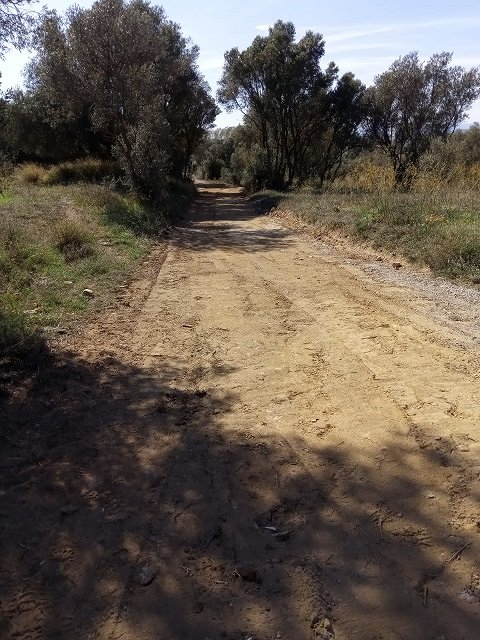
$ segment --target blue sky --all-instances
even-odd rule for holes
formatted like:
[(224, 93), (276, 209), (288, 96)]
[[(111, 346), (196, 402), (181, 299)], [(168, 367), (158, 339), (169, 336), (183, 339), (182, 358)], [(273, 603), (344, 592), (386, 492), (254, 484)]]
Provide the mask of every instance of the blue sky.
[[(316, 0), (206, 0), (202, 2), (191, 0), (167, 0), (162, 3), (168, 16), (182, 26), (183, 33), (200, 46), (199, 65), (214, 92), (222, 70), (224, 52), (235, 46), (245, 49), (256, 35), (267, 33), (269, 25), (279, 19), (293, 21), (300, 37), (308, 28), (323, 34), (326, 42), (325, 64), (332, 60), (336, 62), (341, 72), (351, 71), (366, 84), (371, 83), (375, 75), (383, 71), (400, 55), (417, 50), (423, 59), (438, 51), (451, 51), (454, 55), (453, 63), (468, 67), (480, 65), (480, 3), (472, 0), (460, 0), (455, 3), (446, 0), (426, 1), (404, 0), (398, 3), (345, 0), (341, 2), (320, 2)], [(10, 52), (0, 64), (3, 88), (20, 84), (22, 80), (21, 71), (29, 56), (28, 52)], [(217, 120), (218, 127), (237, 124), (240, 115), (222, 113)], [(73, 2), (66, 0), (52, 0), (46, 4), (62, 13)], [(469, 121), (480, 121), (480, 100), (471, 109)], [(75, 0), (78, 5), (89, 6), (92, 0)]]

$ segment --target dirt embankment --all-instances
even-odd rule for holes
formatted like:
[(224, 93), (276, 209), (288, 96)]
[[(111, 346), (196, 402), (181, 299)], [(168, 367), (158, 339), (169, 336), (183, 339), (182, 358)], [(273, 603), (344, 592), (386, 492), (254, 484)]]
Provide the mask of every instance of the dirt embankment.
[(338, 252), (283, 227), (272, 218), (256, 217), (238, 191), (212, 187), (204, 189), (189, 220), (173, 232), (165, 254), (159, 251), (122, 301), (82, 336), (62, 346), (47, 371), (3, 400), (0, 511), (1, 587), (0, 636), (9, 640), (84, 639), (114, 640), (215, 639), (434, 640), (477, 640), (480, 621), (479, 531), (480, 420), (477, 313), (475, 303), (462, 302), (461, 317), (452, 318), (454, 299), (417, 285), (411, 277)]

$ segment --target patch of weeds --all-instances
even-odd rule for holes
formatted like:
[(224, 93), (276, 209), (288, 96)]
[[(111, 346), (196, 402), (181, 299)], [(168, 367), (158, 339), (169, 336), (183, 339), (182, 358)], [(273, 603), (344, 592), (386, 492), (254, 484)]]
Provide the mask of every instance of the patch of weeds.
[(37, 335), (24, 313), (12, 304), (10, 304), (3, 299), (0, 309), (0, 353), (17, 356), (21, 355), (29, 351), (36, 341)]
[(256, 211), (261, 214), (266, 213), (277, 207), (280, 203), (286, 199), (286, 195), (285, 193), (272, 190), (264, 190), (254, 194), (249, 197), (249, 201), (254, 204)]
[(354, 229), (355, 233), (363, 238), (367, 238), (369, 233), (373, 227), (375, 222), (376, 216), (376, 211), (371, 208), (366, 209), (362, 209), (358, 210), (355, 216), (354, 221)]
[(67, 262), (70, 262), (91, 256), (95, 254), (94, 240), (92, 234), (85, 226), (70, 220), (65, 220), (54, 228), (54, 235), (55, 247), (61, 252)]
[(11, 203), (13, 198), (11, 194), (7, 191), (0, 191), (0, 206), (3, 205)]
[(168, 221), (164, 211), (148, 203), (136, 199), (131, 196), (126, 196), (119, 194), (112, 193), (104, 200), (102, 216), (104, 221), (107, 225), (115, 225), (131, 231), (136, 235), (156, 236), (165, 230), (168, 225)]

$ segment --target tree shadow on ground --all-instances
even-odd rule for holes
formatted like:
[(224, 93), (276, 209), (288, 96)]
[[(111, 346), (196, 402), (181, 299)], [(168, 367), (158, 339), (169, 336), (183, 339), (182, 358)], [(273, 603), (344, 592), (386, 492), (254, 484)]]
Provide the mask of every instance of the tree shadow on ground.
[(181, 233), (173, 234), (171, 238), (172, 243), (183, 248), (198, 251), (209, 251), (213, 249), (226, 249), (239, 252), (263, 252), (279, 248), (287, 248), (292, 243), (294, 235), (291, 231), (273, 226), (269, 228), (256, 228), (246, 227), (241, 223), (259, 216), (258, 211), (247, 198), (243, 197), (236, 192), (216, 192), (212, 190), (199, 196), (195, 206), (179, 226)]
[[(189, 385), (187, 373), (175, 363), (160, 360), (153, 369), (131, 366), (111, 356), (93, 364), (67, 353), (56, 358), (23, 392), (12, 395), (1, 407), (4, 433), (9, 434), (1, 449), (0, 550), (2, 558), (0, 636), (6, 638), (83, 640), (87, 638), (246, 640), (322, 638), (382, 638), (472, 640), (478, 636), (480, 585), (462, 585), (473, 603), (459, 598), (459, 579), (451, 556), (463, 543), (452, 535), (443, 513), (424, 498), (427, 489), (412, 470), (412, 451), (393, 435), (378, 453), (396, 470), (393, 478), (364, 462), (359, 451), (323, 444), (314, 447), (300, 435), (289, 443), (273, 432), (257, 435), (253, 425), (241, 424), (234, 431), (226, 429), (222, 419), (234, 408), (236, 397), (212, 388)], [(416, 463), (439, 467), (467, 464), (458, 451), (454, 461), (419, 448), (414, 454)], [(478, 491), (473, 487), (469, 498), (478, 504)], [(445, 564), (438, 564), (439, 551), (445, 552)]]

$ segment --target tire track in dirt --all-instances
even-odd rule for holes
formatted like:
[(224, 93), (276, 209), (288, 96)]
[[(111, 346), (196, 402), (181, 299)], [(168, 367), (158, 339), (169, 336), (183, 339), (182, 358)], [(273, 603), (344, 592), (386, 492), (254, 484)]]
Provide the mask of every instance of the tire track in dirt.
[[(72, 346), (75, 352), (43, 384), (30, 390), (28, 411), (13, 399), (7, 408), (10, 421), (39, 433), (39, 464), (24, 465), (25, 450), (8, 451), (1, 470), (24, 467), (18, 487), (12, 477), (0, 494), (0, 512), (5, 524), (0, 541), (3, 563), (1, 636), (8, 639), (189, 640), (414, 639), (474, 640), (478, 637), (480, 589), (478, 501), (480, 496), (478, 354), (461, 346), (467, 327), (458, 335), (431, 315), (431, 302), (404, 287), (375, 282), (339, 255), (321, 256), (317, 242), (288, 230), (269, 217), (257, 217), (237, 190), (212, 186), (204, 188), (188, 222), (172, 231), (166, 253), (125, 306), (111, 311)], [(147, 567), (153, 577), (147, 586), (139, 583), (138, 572)], [(45, 408), (46, 393), (53, 402)]]

